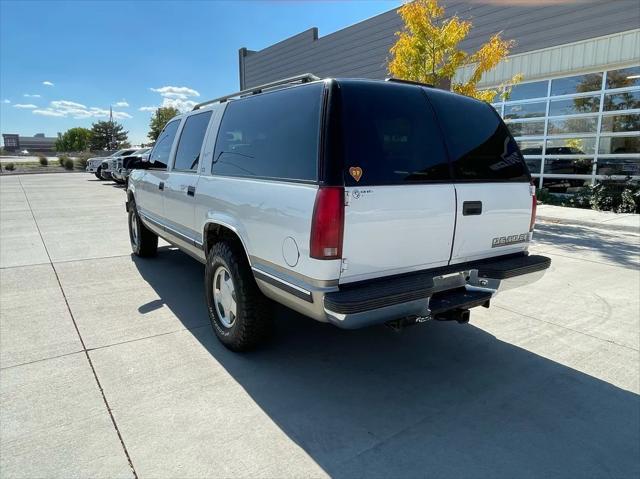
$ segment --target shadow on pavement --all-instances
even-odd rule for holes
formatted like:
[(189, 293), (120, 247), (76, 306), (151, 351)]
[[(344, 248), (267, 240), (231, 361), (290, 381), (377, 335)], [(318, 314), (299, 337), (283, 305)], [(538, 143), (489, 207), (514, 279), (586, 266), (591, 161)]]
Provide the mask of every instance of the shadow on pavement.
[[(500, 340), (472, 325), (429, 323), (395, 333), (382, 326), (358, 331), (345, 331), (307, 319), (284, 308), (278, 308), (274, 341), (261, 350), (246, 354), (231, 353), (219, 343), (208, 326), (191, 329), (191, 333), (251, 396), (258, 406), (332, 477), (589, 477), (637, 477), (640, 473), (640, 405), (639, 396)], [(142, 275), (173, 312), (187, 327), (207, 318), (203, 292), (203, 266), (177, 250), (164, 248), (154, 260), (133, 259)], [(141, 311), (155, 309), (157, 304), (141, 305)]]
[(618, 231), (609, 231), (574, 225), (543, 223), (537, 223), (534, 235), (534, 241), (541, 246), (551, 246), (571, 252), (590, 251), (596, 250), (606, 258), (615, 264), (626, 267), (638, 267), (638, 262), (640, 258), (640, 243), (637, 235)]

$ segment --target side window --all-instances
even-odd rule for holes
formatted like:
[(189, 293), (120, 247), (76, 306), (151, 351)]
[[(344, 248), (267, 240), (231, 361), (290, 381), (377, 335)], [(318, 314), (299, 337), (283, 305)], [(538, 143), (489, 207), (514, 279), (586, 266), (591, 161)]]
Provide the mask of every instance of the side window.
[(213, 111), (206, 112), (189, 116), (186, 120), (180, 136), (175, 158), (174, 169), (185, 171), (193, 171), (197, 170), (202, 143)]
[(180, 120), (175, 120), (168, 123), (160, 134), (154, 147), (151, 153), (149, 162), (150, 162), (152, 168), (157, 169), (166, 169), (167, 167), (172, 145)]
[(530, 181), (528, 170), (518, 146), (504, 123), (490, 105), (474, 99), (434, 89), (428, 89), (427, 94), (435, 109), (443, 128), (445, 140), (453, 164), (454, 178), (469, 181)]
[(212, 170), (217, 175), (305, 180), (316, 180), (319, 136), (320, 115), (323, 84), (313, 84), (258, 95), (230, 102), (226, 109), (218, 132)]

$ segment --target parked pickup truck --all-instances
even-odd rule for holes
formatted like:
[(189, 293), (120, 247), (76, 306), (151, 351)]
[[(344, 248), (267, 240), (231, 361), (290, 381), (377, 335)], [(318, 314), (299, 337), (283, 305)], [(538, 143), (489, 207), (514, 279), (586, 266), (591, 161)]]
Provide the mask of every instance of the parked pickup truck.
[(128, 154), (117, 157), (110, 167), (111, 176), (114, 181), (121, 184), (126, 182), (130, 172), (133, 168), (151, 148), (141, 148), (143, 149), (138, 149)]
[(97, 157), (91, 158), (87, 160), (86, 171), (94, 174), (100, 180), (104, 179), (102, 176), (102, 168), (103, 162), (120, 156), (132, 153), (136, 149), (124, 149), (113, 152), (111, 155), (104, 157)]
[(484, 102), (412, 82), (345, 79), (317, 80), (305, 74), (206, 102), (167, 123), (150, 154), (149, 169), (132, 171), (127, 192), (130, 240), (134, 254), (144, 257), (156, 255), (158, 235), (205, 264), (204, 284), (210, 320), (219, 339), (231, 350), (247, 350), (264, 340), (271, 326), (270, 299), (317, 320), (347, 329), (387, 322), (395, 327), (431, 319), (468, 321), (470, 308), (488, 305), (498, 291), (530, 283), (539, 278), (550, 265), (549, 257), (527, 254), (535, 223), (536, 199), (529, 172), (514, 139), (494, 109)]

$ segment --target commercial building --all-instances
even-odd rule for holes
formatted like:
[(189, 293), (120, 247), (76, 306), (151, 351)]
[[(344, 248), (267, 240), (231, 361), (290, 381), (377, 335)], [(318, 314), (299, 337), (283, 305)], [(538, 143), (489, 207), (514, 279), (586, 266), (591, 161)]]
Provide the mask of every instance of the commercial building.
[[(502, 84), (518, 73), (524, 74), (524, 81), (513, 88), (507, 102), (496, 98), (494, 106), (507, 122), (520, 145), (532, 173), (541, 185), (558, 192), (568, 192), (606, 177), (623, 178), (630, 176), (640, 179), (640, 2), (636, 0), (599, 1), (511, 2), (507, 0), (443, 0), (447, 16), (455, 15), (473, 22), (473, 30), (460, 46), (471, 53), (497, 32), (502, 32), (504, 38), (517, 41), (509, 58), (483, 77), (480, 87), (492, 88)], [(394, 9), (320, 38), (317, 28), (312, 28), (259, 51), (239, 50), (240, 88), (247, 88), (271, 81), (307, 72), (323, 77), (358, 77), (380, 79), (387, 77), (387, 61), (398, 30), (402, 30), (402, 20)], [(457, 72), (457, 80), (464, 79), (470, 71), (462, 69)]]
[(38, 133), (32, 137), (22, 136), (15, 134), (2, 134), (3, 138), (4, 150), (8, 152), (19, 152), (25, 150), (29, 151), (30, 153), (43, 152), (51, 152), (55, 151), (55, 143), (58, 137), (46, 137), (44, 133)]

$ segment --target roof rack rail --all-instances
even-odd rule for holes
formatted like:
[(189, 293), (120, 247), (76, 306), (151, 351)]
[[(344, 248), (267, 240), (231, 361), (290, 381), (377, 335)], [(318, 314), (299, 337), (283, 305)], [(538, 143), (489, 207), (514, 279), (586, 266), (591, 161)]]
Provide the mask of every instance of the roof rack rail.
[(416, 81), (400, 79), (391, 77), (389, 77), (385, 79), (385, 81), (390, 82), (394, 82), (401, 83), (410, 84), (432, 88), (435, 88), (433, 84), (430, 84)]
[(322, 79), (312, 73), (306, 73), (271, 82), (247, 89), (197, 104), (193, 107), (193, 111), (197, 110), (207, 105), (218, 102), (222, 103), (223, 102), (233, 98), (257, 94), (261, 93), (265, 90), (269, 90), (296, 83), (305, 83)]

